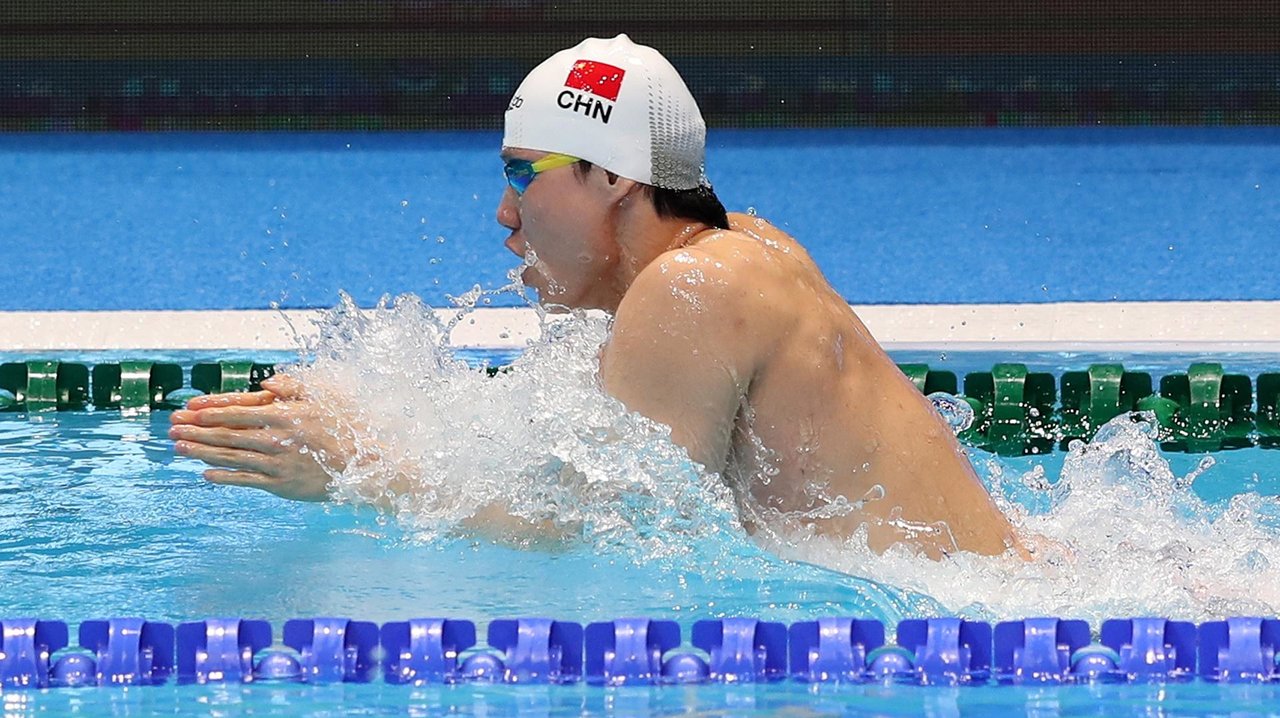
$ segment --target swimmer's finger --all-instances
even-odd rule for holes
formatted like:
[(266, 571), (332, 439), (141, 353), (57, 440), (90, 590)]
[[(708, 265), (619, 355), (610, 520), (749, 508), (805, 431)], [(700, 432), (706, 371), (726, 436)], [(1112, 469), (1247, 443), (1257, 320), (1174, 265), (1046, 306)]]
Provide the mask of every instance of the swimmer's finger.
[(292, 399), (301, 397), (303, 392), (303, 383), (291, 376), (283, 374), (277, 374), (261, 382), (262, 387), (277, 397)]
[(272, 478), (260, 473), (248, 471), (232, 471), (220, 469), (208, 469), (203, 474), (203, 478), (212, 484), (238, 486), (254, 488), (270, 491), (274, 483)]
[(234, 406), (209, 408), (194, 412), (178, 410), (174, 412), (171, 422), (175, 424), (192, 424), (197, 426), (234, 428), (238, 429), (255, 428), (279, 428), (290, 424), (292, 420), (281, 406), (274, 403), (257, 406)]
[(203, 427), (191, 425), (176, 425), (169, 430), (169, 438), (178, 441), (184, 441), (225, 448), (248, 450), (266, 454), (280, 453), (281, 447), (279, 436), (269, 431), (257, 429), (230, 429), (219, 427)]
[(195, 411), (208, 408), (234, 406), (258, 406), (271, 403), (277, 395), (269, 391), (258, 391), (256, 392), (233, 392), (212, 394), (195, 397), (189, 400), (186, 406), (186, 410)]
[(258, 452), (212, 446), (186, 441), (177, 441), (174, 448), (178, 454), (199, 460), (211, 466), (269, 474), (274, 472), (277, 464), (271, 457)]

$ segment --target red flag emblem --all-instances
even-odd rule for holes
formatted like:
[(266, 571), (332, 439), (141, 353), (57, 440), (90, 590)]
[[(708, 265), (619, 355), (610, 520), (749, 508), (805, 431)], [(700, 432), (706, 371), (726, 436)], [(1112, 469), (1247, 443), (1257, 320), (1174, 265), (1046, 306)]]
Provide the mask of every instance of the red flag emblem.
[(601, 62), (586, 60), (580, 60), (575, 62), (565, 82), (565, 86), (572, 89), (588, 92), (611, 101), (616, 101), (625, 72), (623, 69)]

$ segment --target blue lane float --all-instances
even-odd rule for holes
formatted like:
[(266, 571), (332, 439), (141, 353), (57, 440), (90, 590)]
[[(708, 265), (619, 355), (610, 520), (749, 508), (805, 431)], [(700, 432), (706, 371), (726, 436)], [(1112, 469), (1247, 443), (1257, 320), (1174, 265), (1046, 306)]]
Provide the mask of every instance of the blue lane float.
[(1198, 633), (1199, 649), (1199, 676), (1206, 681), (1258, 683), (1280, 680), (1280, 666), (1277, 662), (1280, 656), (1280, 620), (1242, 617), (1208, 623), (1200, 624)]
[(640, 618), (630, 618), (589, 624), (585, 632), (585, 670), (588, 683), (604, 685), (651, 685), (660, 682), (663, 668), (662, 661), (663, 654), (678, 647), (681, 642), (680, 626), (675, 621)]
[(897, 644), (913, 654), (911, 678), (923, 685), (952, 685), (985, 682), (990, 676), (992, 645), (992, 633), (990, 624), (953, 618), (903, 620), (897, 626)]
[(1090, 644), (1090, 629), (1086, 621), (1078, 620), (1062, 620), (1055, 618), (1034, 618), (1021, 621), (1004, 622), (997, 625), (993, 634), (995, 678), (1001, 683), (1022, 684), (1032, 683), (1059, 684), (1067, 682), (1074, 677), (1072, 657)]
[(487, 639), (490, 650), (473, 654), (463, 664), (463, 671), (471, 680), (483, 680), (517, 684), (555, 684), (576, 682), (582, 678), (583, 655), (583, 630), (579, 623), (558, 621), (548, 618), (497, 619), (489, 624)]
[(72, 672), (61, 660), (57, 669), (59, 680), (67, 685), (79, 679), (80, 675), (92, 665), (94, 682), (98, 685), (159, 685), (167, 681), (175, 666), (175, 633), (171, 624), (148, 622), (140, 618), (114, 618), (116, 619), (86, 621), (80, 624), (78, 636), (81, 648), (88, 652), (91, 661), (80, 662)]
[(383, 624), (380, 635), (384, 656), (384, 681), (393, 684), (433, 683), (457, 683), (466, 679), (459, 660), (462, 653), (476, 644), (476, 628), (470, 621), (433, 618)]
[(1189, 622), (1172, 621), (1161, 618), (1145, 617), (1129, 619), (1109, 619), (1102, 624), (1101, 643), (1116, 652), (1120, 658), (1117, 668), (1128, 682), (1166, 682), (1187, 680), (1195, 676), (1197, 638), (1195, 625)]
[(956, 618), (911, 619), (897, 623), (894, 644), (886, 643), (886, 626), (877, 620), (832, 616), (786, 625), (746, 616), (694, 622), (686, 639), (679, 624), (670, 620), (631, 618), (588, 624), (544, 618), (500, 619), (488, 623), (486, 646), (477, 645), (476, 625), (469, 620), (426, 618), (382, 624), (339, 618), (296, 619), (285, 622), (278, 640), (268, 621), (222, 618), (171, 625), (135, 617), (85, 621), (78, 626), (78, 645), (70, 645), (66, 623), (35, 618), (0, 619), (0, 689), (166, 684), (284, 682), (325, 684), (374, 681), (379, 674), (387, 684), (449, 684), (475, 682), (522, 684), (664, 685), (718, 683), (766, 683), (788, 679), (806, 683), (900, 682), (922, 685), (1000, 685), (1097, 683), (1169, 683), (1198, 679), (1222, 683), (1280, 683), (1280, 619), (1240, 616), (1198, 625), (1154, 617), (1110, 619), (1101, 625), (1096, 642), (1086, 621), (1045, 617), (990, 624)]
[(870, 654), (885, 645), (885, 627), (880, 621), (848, 618), (826, 617), (815, 620), (793, 623), (789, 630), (790, 654), (790, 671), (793, 679), (804, 682), (857, 682), (867, 677)]
[(0, 661), (0, 688), (45, 688), (50, 686), (51, 659), (54, 653), (65, 647), (68, 642), (68, 632), (66, 624), (58, 621), (43, 621), (31, 618), (0, 619), (0, 648), (3, 652), (3, 657)]
[(204, 621), (179, 624), (176, 633), (177, 674), (179, 683), (248, 682), (254, 680), (254, 655), (273, 645), (272, 630), (269, 621), (231, 619), (211, 619)]
[(341, 618), (319, 618), (307, 620), (297, 619), (286, 622), (283, 631), (283, 643), (297, 653), (302, 682), (329, 683), (351, 682), (361, 683), (370, 681), (377, 664), (373, 655), (379, 644), (379, 629), (377, 624)]
[(759, 621), (753, 618), (728, 618), (720, 620), (705, 620), (694, 623), (691, 633), (691, 643), (709, 655), (709, 678), (714, 681), (727, 683), (746, 682), (770, 682), (782, 680), (787, 677), (787, 625), (780, 623)]

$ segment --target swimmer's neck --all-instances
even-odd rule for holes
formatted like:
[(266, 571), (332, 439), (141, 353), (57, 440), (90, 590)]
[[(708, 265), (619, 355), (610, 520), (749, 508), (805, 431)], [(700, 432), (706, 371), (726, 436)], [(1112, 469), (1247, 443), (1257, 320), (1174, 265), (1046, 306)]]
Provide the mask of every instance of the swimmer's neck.
[(680, 218), (660, 217), (653, 208), (650, 200), (639, 193), (633, 193), (619, 203), (616, 213), (613, 232), (618, 252), (611, 289), (597, 307), (611, 314), (615, 313), (624, 296), (638, 275), (659, 257), (669, 251), (695, 243), (712, 228), (707, 224)]

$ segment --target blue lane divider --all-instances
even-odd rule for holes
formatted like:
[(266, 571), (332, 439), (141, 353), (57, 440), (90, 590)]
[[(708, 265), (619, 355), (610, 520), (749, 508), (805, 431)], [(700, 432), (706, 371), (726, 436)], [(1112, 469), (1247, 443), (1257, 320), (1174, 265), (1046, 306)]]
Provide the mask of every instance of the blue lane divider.
[(253, 681), (254, 677), (253, 655), (272, 645), (272, 630), (268, 621), (231, 619), (210, 619), (205, 621), (179, 624), (176, 634), (177, 673), (180, 682), (193, 683)]
[(470, 656), (463, 664), (463, 672), (472, 680), (494, 680), (510, 683), (570, 683), (581, 679), (583, 654), (583, 630), (579, 623), (557, 621), (547, 618), (518, 618), (492, 621), (489, 625), (487, 641), (492, 650)]
[(659, 682), (662, 674), (662, 655), (681, 644), (680, 627), (673, 621), (642, 618), (630, 618), (589, 624), (586, 629), (586, 676), (588, 681), (595, 684), (619, 685), (654, 684)]
[[(166, 682), (174, 668), (175, 650), (175, 632), (170, 624), (148, 622), (141, 618), (115, 618), (117, 619), (87, 621), (79, 624), (79, 645), (95, 657), (94, 676), (98, 685), (154, 685)], [(72, 678), (66, 665), (58, 671), (60, 679), (65, 682), (75, 681), (88, 664), (83, 664), (75, 669), (76, 678)]]
[(848, 618), (825, 617), (814, 621), (796, 622), (789, 629), (791, 676), (797, 680), (807, 682), (856, 682), (867, 678), (870, 653), (884, 646), (886, 630), (880, 621)]
[(1162, 618), (1144, 617), (1129, 619), (1111, 619), (1104, 622), (1101, 633), (1102, 644), (1119, 653), (1118, 669), (1129, 682), (1155, 682), (1174, 681), (1193, 677), (1196, 669), (1196, 626), (1188, 622), (1170, 621)]
[(1246, 617), (1241, 617), (1201, 624), (1199, 628), (1199, 674), (1204, 680), (1226, 682), (1265, 682), (1280, 679), (1280, 667), (1277, 662), (1280, 645), (1280, 620)]
[(997, 625), (994, 632), (994, 670), (996, 679), (1001, 682), (1014, 684), (1037, 683), (1057, 684), (1067, 682), (1071, 677), (1071, 656), (1090, 644), (1090, 630), (1087, 622), (1080, 620), (1062, 620), (1055, 618), (1032, 618), (1021, 621), (1004, 622)]
[(752, 618), (728, 618), (721, 620), (707, 620), (696, 622), (692, 628), (692, 644), (710, 655), (709, 678), (719, 682), (763, 682), (781, 680), (787, 676), (787, 626), (781, 623), (762, 622)]
[(68, 633), (66, 623), (54, 621), (42, 621), (32, 618), (0, 619), (2, 659), (0, 659), (0, 688), (44, 688), (49, 686), (51, 656), (68, 644)]
[(835, 616), (786, 625), (747, 617), (696, 621), (685, 644), (680, 626), (672, 620), (629, 618), (583, 625), (549, 618), (502, 619), (489, 622), (486, 646), (478, 646), (473, 621), (431, 617), (378, 625), (344, 618), (293, 619), (284, 624), (278, 643), (268, 621), (222, 618), (171, 625), (134, 617), (81, 622), (76, 646), (69, 646), (67, 624), (33, 618), (0, 619), (0, 689), (165, 684), (174, 676), (179, 683), (248, 683), (258, 681), (317, 683), (367, 682), (380, 673), (389, 684), (442, 684), (478, 681), (510, 683), (628, 685), (771, 682), (788, 678), (802, 682), (903, 682), (927, 685), (1058, 684), (1097, 682), (1163, 683), (1196, 679), (1227, 683), (1280, 683), (1280, 618), (1235, 617), (1198, 625), (1155, 617), (1110, 619), (1101, 624), (1101, 642), (1092, 644), (1086, 621), (1044, 617), (990, 624), (956, 618), (910, 619), (896, 624), (896, 643), (886, 645), (886, 628), (880, 621)]
[(379, 630), (377, 624), (340, 618), (318, 618), (310, 620), (297, 619), (286, 622), (283, 632), (283, 643), (299, 653), (302, 681), (319, 683), (368, 682), (376, 666), (373, 654), (379, 643)]
[(953, 618), (900, 621), (897, 630), (897, 644), (915, 654), (913, 662), (915, 679), (922, 685), (952, 685), (985, 681), (990, 675), (992, 636), (990, 624)]
[(395, 622), (384, 624), (381, 631), (381, 643), (384, 653), (384, 678), (387, 683), (457, 683), (465, 678), (459, 662), (459, 655), (476, 644), (476, 633), (474, 622), (436, 618), (432, 619), (415, 619), (405, 622)]

